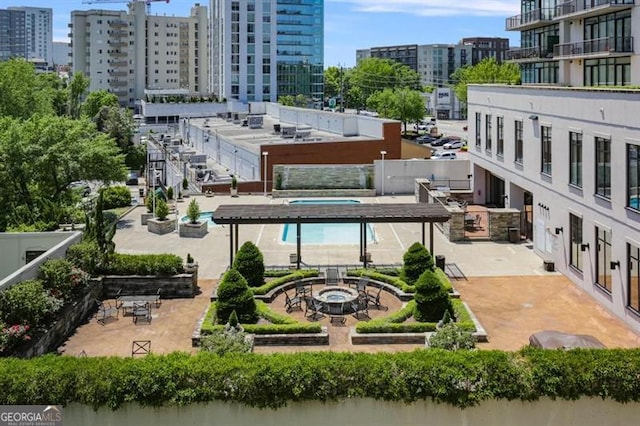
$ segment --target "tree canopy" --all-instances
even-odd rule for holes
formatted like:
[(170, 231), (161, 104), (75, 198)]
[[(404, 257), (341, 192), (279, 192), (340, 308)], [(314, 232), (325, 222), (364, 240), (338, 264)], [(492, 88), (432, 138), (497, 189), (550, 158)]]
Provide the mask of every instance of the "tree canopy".
[(479, 63), (473, 66), (467, 66), (459, 68), (451, 75), (451, 79), (454, 81), (453, 88), (458, 99), (462, 102), (467, 102), (467, 84), (493, 83), (510, 84), (520, 84), (520, 71), (518, 65), (514, 63), (504, 63), (500, 64), (493, 58), (486, 58)]

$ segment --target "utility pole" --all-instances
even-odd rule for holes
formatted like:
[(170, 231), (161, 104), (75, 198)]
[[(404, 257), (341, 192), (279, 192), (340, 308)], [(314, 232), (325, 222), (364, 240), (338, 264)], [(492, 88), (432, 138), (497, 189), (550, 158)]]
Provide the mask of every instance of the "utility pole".
[(343, 68), (339, 63), (340, 69), (340, 99), (341, 105), (340, 112), (344, 113), (344, 83), (343, 72)]

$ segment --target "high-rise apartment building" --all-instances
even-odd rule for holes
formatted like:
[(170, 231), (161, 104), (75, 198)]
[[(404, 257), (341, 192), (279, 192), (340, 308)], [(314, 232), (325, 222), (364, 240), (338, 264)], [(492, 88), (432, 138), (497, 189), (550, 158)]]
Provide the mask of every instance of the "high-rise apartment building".
[(35, 63), (39, 67), (51, 67), (53, 63), (53, 50), (52, 9), (48, 8), (20, 7), (10, 7), (6, 9), (0, 9), (0, 60), (5, 60), (15, 57), (20, 57)]
[(518, 209), (522, 212), (521, 231), (544, 261), (568, 277), (576, 285), (636, 330), (640, 331), (640, 113), (640, 90), (628, 86), (640, 86), (640, 56), (633, 42), (640, 38), (640, 6), (633, 0), (575, 0), (562, 3), (548, 0), (521, 0), (521, 14), (507, 19), (506, 29), (521, 31), (521, 47), (509, 51), (507, 57), (520, 64), (523, 85), (471, 85), (468, 92), (469, 153), (473, 168), (475, 202)]
[(243, 101), (276, 101), (281, 96), (302, 94), (315, 104), (322, 105), (324, 61), (324, 0), (293, 1), (289, 0), (211, 0), (211, 71), (213, 91), (220, 97)]
[(121, 105), (134, 106), (136, 99), (143, 99), (145, 89), (176, 91), (185, 94), (202, 96), (210, 94), (209, 79), (208, 19), (207, 7), (197, 4), (192, 8), (190, 17), (182, 17), (147, 15), (145, 2), (131, 2), (129, 11), (90, 10), (86, 11), (73, 11), (71, 15), (71, 54), (72, 72), (81, 72), (90, 78), (90, 91), (104, 89), (118, 95)]

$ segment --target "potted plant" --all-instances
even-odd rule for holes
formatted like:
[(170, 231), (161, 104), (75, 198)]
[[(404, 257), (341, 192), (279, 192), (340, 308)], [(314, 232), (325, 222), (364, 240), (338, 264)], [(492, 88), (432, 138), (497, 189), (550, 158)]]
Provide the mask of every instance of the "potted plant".
[(168, 218), (169, 212), (169, 208), (166, 202), (162, 199), (158, 197), (156, 201), (156, 217), (148, 220), (148, 231), (156, 234), (163, 235), (174, 231), (176, 227), (176, 223), (177, 219), (173, 218), (173, 219)]
[(178, 194), (177, 202), (184, 202), (183, 198), (182, 191), (180, 191), (179, 189)]
[(189, 197), (188, 191), (189, 185), (188, 179), (185, 176), (182, 181), (183, 197)]
[(173, 187), (168, 187), (167, 190), (167, 199), (169, 200), (173, 200), (173, 199), (174, 194)]
[(147, 225), (149, 219), (152, 219), (154, 215), (153, 212), (155, 193), (151, 192), (149, 192), (145, 200), (146, 212), (141, 214), (141, 224), (143, 225)]
[(184, 271), (187, 273), (192, 273), (196, 272), (198, 268), (198, 264), (197, 263), (191, 255), (192, 254), (188, 253), (186, 258), (186, 262), (184, 267)]
[(237, 177), (236, 179), (235, 175), (232, 175), (230, 192), (232, 197), (237, 197), (238, 195), (238, 191), (237, 187), (238, 183), (237, 182)]
[(195, 238), (203, 238), (208, 232), (208, 224), (206, 220), (201, 220), (200, 215), (200, 210), (199, 205), (196, 199), (192, 199), (188, 206), (187, 211), (188, 223), (181, 223), (179, 227), (179, 233), (180, 237)]

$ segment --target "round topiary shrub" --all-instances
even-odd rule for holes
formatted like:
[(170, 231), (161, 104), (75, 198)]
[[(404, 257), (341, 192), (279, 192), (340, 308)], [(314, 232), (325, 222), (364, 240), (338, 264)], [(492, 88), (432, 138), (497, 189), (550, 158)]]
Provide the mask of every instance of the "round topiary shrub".
[(265, 269), (263, 256), (258, 247), (249, 241), (247, 241), (242, 245), (237, 254), (232, 267), (237, 270), (247, 281), (250, 287), (261, 287), (264, 283), (264, 273)]
[(406, 252), (403, 257), (404, 266), (401, 275), (401, 279), (405, 281), (408, 285), (413, 285), (426, 270), (435, 271), (435, 266), (433, 258), (427, 249), (420, 243), (416, 242)]
[(223, 277), (217, 291), (216, 314), (219, 323), (223, 324), (227, 323), (232, 312), (235, 310), (239, 320), (242, 323), (255, 323), (257, 320), (256, 306), (253, 294), (248, 287), (246, 279), (235, 269), (230, 269)]
[(416, 320), (422, 322), (436, 322), (442, 319), (447, 310), (452, 314), (452, 308), (448, 292), (435, 273), (430, 270), (426, 270), (415, 283), (416, 290), (415, 295), (416, 306), (413, 315)]

